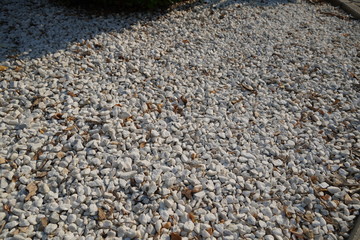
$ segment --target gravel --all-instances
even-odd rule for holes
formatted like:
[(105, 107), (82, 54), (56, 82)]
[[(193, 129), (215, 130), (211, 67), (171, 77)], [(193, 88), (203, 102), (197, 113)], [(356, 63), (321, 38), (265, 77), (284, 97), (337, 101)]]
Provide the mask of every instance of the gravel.
[(293, 239), (300, 236), (306, 239), (346, 239), (360, 210), (360, 110), (360, 24), (338, 9), (324, 3), (316, 4), (304, 1), (210, 1), (194, 4), (189, 8), (179, 7), (166, 14), (117, 14), (105, 16), (89, 15), (50, 4), (46, 1), (4, 0), (0, 7), (0, 165), (1, 169), (0, 192), (0, 239), (170, 239), (260, 239)]

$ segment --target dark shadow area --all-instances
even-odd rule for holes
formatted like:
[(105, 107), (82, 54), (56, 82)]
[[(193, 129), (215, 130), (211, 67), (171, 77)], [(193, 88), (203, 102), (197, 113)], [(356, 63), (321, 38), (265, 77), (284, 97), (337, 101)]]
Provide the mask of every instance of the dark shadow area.
[(196, 1), (191, 1), (180, 4), (167, 11), (143, 12), (126, 11), (126, 9), (97, 9), (93, 5), (90, 8), (84, 9), (78, 6), (72, 6), (68, 7), (60, 5), (51, 0), (2, 0), (0, 7), (0, 61), (5, 61), (8, 59), (14, 59), (38, 58), (47, 54), (54, 53), (60, 50), (65, 50), (69, 44), (90, 39), (99, 34), (110, 32), (121, 32), (135, 24), (140, 24), (155, 20), (172, 10), (177, 9), (192, 10), (195, 5), (205, 8), (221, 8), (231, 4), (243, 4), (257, 6), (274, 6), (280, 4), (287, 4), (291, 2), (284, 0), (260, 0), (256, 1), (232, 0), (222, 1), (218, 0), (208, 1), (204, 0)]

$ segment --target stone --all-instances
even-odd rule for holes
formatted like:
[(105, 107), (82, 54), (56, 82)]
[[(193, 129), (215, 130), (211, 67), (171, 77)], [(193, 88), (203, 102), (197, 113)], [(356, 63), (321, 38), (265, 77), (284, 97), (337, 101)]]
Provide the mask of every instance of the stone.
[(290, 140), (288, 140), (287, 143), (287, 147), (292, 148), (296, 146), (294, 145), (296, 145), (294, 141)]
[(277, 167), (278, 167), (283, 165), (283, 161), (279, 159), (275, 160), (273, 160), (272, 162), (276, 168)]
[(186, 221), (183, 226), (184, 231), (191, 232), (194, 230), (195, 226), (193, 222), (191, 221)]
[(67, 211), (71, 208), (71, 204), (62, 203), (59, 205), (59, 209), (63, 211)]
[(17, 221), (10, 221), (6, 223), (4, 227), (6, 229), (12, 229), (17, 226), (18, 226), (19, 222)]
[(251, 225), (255, 225), (257, 222), (257, 220), (255, 219), (256, 218), (251, 215), (248, 215), (247, 219), (247, 223), (249, 223)]
[(5, 212), (0, 212), (0, 221), (4, 220), (7, 215)]
[(44, 194), (48, 193), (50, 190), (49, 186), (45, 183), (41, 183), (43, 184), (40, 184), (39, 189), (40, 192)]
[(259, 226), (262, 228), (266, 228), (267, 226), (266, 222), (262, 221), (263, 220), (259, 220)]
[(271, 231), (273, 235), (278, 236), (282, 236), (283, 234), (281, 229), (279, 228), (273, 228)]
[(69, 214), (67, 217), (67, 222), (70, 223), (74, 223), (75, 222), (77, 218), (76, 214)]
[(340, 188), (332, 186), (330, 186), (327, 188), (327, 192), (328, 191), (332, 194), (334, 194), (339, 192), (342, 190)]
[(212, 213), (207, 213), (205, 216), (205, 221), (215, 221), (216, 220), (216, 216)]
[(206, 192), (205, 191), (201, 191), (194, 194), (195, 199), (196, 198), (200, 198), (200, 199), (204, 197), (206, 194)]
[(90, 204), (89, 209), (90, 216), (91, 215), (96, 215), (98, 210), (98, 206), (97, 208), (96, 204)]
[(32, 169), (30, 166), (25, 165), (21, 167), (21, 173), (25, 175), (29, 175), (31, 173)]
[(147, 214), (141, 214), (139, 218), (139, 222), (144, 225), (148, 224), (151, 220), (151, 217)]
[(58, 225), (56, 224), (50, 223), (45, 227), (44, 231), (46, 234), (50, 234), (54, 232), (58, 227)]
[(131, 115), (127, 112), (120, 112), (118, 115), (118, 117), (122, 119), (126, 119), (130, 117)]
[(72, 146), (75, 151), (80, 151), (84, 149), (84, 147), (81, 140), (80, 139), (76, 139), (73, 143), (73, 146)]
[(49, 221), (52, 223), (58, 223), (60, 220), (60, 215), (56, 212), (52, 212), (50, 216), (49, 217)]
[(76, 224), (74, 223), (72, 223), (68, 225), (68, 230), (72, 232), (76, 232), (77, 230), (78, 229)]
[(36, 216), (33, 215), (29, 215), (31, 216), (27, 217), (28, 222), (32, 225), (38, 224), (37, 223)]
[(30, 224), (28, 220), (24, 219), (20, 219), (19, 223), (19, 227), (28, 227)]
[(271, 218), (273, 214), (272, 213), (271, 209), (268, 207), (264, 207), (266, 208), (261, 209), (261, 212), (266, 216), (270, 218)]
[(167, 210), (161, 209), (163, 210), (159, 210), (161, 211), (159, 212), (161, 217), (164, 222), (167, 222), (169, 218), (170, 214), (169, 214), (168, 210)]

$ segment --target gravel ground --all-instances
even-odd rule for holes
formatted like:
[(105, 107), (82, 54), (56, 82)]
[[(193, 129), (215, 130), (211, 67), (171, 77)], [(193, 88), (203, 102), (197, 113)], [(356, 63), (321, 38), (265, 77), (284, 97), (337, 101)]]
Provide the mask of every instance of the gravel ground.
[(0, 165), (1, 169), (0, 192), (0, 239), (265, 239), (343, 239), (347, 237), (360, 208), (360, 24), (341, 11), (327, 4), (313, 4), (308, 2), (266, 1), (221, 1), (194, 5), (189, 9), (179, 8), (169, 13), (153, 17), (142, 14), (121, 14), (106, 16), (84, 15), (37, 0), (3, 0), (0, 7)]

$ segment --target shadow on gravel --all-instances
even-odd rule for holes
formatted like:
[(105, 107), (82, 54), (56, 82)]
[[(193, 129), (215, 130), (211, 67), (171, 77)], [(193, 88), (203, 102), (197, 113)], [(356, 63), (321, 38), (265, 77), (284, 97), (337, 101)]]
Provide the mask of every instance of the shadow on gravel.
[[(58, 5), (50, 0), (2, 0), (0, 7), (0, 61), (5, 61), (9, 59), (15, 59), (38, 58), (51, 53), (66, 49), (68, 45), (74, 42), (79, 42), (90, 39), (98, 34), (110, 32), (121, 32), (127, 29), (131, 29), (131, 25), (152, 21), (166, 14), (166, 11), (149, 13), (139, 12), (126, 13), (124, 12), (114, 13), (114, 11), (103, 11), (95, 9), (86, 10), (78, 8), (69, 8)], [(176, 9), (184, 9), (190, 11), (196, 5), (200, 5), (206, 8), (221, 8), (233, 4), (246, 4), (256, 6), (273, 6), (279, 4), (288, 4), (290, 1), (282, 0), (259, 0), (261, 1), (228, 0), (198, 1), (194, 0), (176, 7)]]

